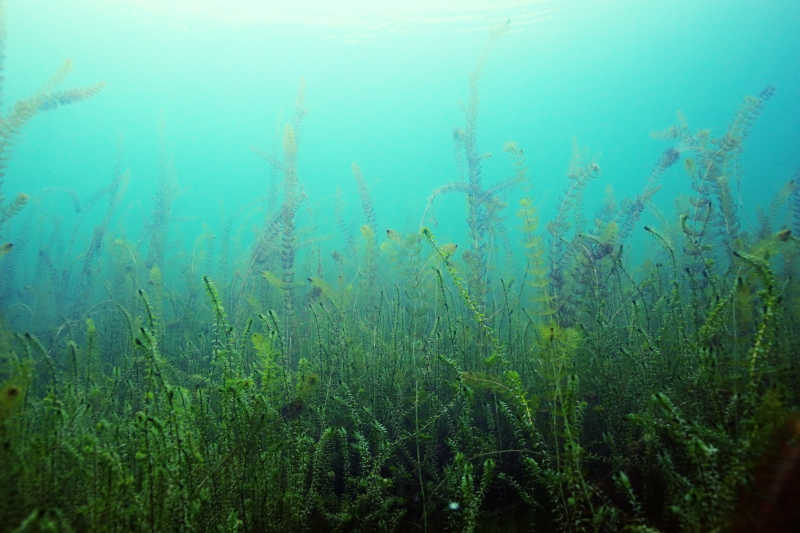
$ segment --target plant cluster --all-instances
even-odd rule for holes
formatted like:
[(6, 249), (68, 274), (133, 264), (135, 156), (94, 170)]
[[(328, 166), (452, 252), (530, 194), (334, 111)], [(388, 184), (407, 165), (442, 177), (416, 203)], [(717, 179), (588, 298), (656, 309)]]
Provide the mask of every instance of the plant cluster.
[[(798, 476), (800, 354), (797, 229), (800, 197), (794, 180), (762, 219), (785, 230), (748, 231), (729, 186), (744, 139), (773, 90), (748, 98), (721, 139), (690, 131), (683, 121), (665, 134), (677, 144), (662, 153), (637, 196), (618, 205), (609, 199), (586, 228), (582, 192), (600, 177), (600, 166), (575, 154), (555, 216), (542, 232), (533, 193), (519, 202), (517, 233), (503, 231), (504, 192), (529, 180), (523, 149), (509, 142), (513, 176), (487, 187), (476, 142), (477, 86), (485, 57), (471, 77), (465, 125), (455, 136), (467, 162), (465, 179), (438, 188), (426, 203), (424, 221), (429, 223), (435, 198), (450, 191), (466, 195), (467, 250), (438, 240), (433, 230), (379, 232), (367, 178), (358, 165), (352, 167), (363, 212), (362, 241), (351, 239), (344, 220), (336, 224), (344, 247), (330, 248), (304, 228), (301, 208), (306, 195), (296, 161), (304, 148), (299, 136), (304, 110), (301, 89), (295, 118), (283, 131), (283, 158), (267, 158), (282, 177), (282, 193), (255, 239), (236, 242), (228, 226), (224, 248), (212, 248), (207, 233), (199, 235), (190, 255), (168, 255), (177, 174), (165, 157), (146, 238), (138, 244), (110, 234), (129, 179), (121, 169), (91, 203), (107, 195), (108, 205), (76, 265), (60, 228), (36, 236), (28, 225), (19, 231), (38, 252), (29, 256), (4, 248), (0, 375), (0, 527), (9, 531), (711, 531), (780, 528)], [(682, 158), (695, 194), (664, 227), (642, 226), (639, 220), (660, 188), (660, 178)], [(9, 139), (34, 112), (93, 95), (96, 89), (55, 93), (49, 85), (40, 95), (15, 107), (0, 134)], [(651, 244), (643, 264), (631, 265), (623, 243), (637, 237)], [(27, 196), (2, 206), (1, 226), (25, 205)], [(36, 280), (22, 298), (4, 288)], [(510, 261), (499, 242), (514, 239)]]

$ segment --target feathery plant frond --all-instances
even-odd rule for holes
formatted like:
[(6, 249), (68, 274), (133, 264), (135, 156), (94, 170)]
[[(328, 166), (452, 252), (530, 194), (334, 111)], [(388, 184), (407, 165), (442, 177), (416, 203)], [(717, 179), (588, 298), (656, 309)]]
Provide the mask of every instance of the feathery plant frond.
[(40, 111), (50, 110), (60, 106), (78, 102), (96, 95), (105, 85), (101, 83), (83, 88), (72, 89), (64, 91), (56, 91), (56, 87), (60, 84), (70, 71), (72, 66), (70, 61), (66, 61), (60, 69), (34, 95), (16, 102), (7, 112), (3, 113), (2, 108), (2, 97), (4, 81), (6, 26), (6, 0), (0, 0), (0, 211), (0, 232), (4, 223), (19, 212), (28, 200), (26, 195), (20, 194), (12, 204), (4, 206), (4, 198), (2, 190), (4, 186), (7, 163), (10, 158), (14, 140), (28, 122)]
[(499, 198), (500, 192), (517, 184), (524, 179), (525, 167), (522, 152), (515, 143), (507, 143), (507, 150), (515, 159), (516, 175), (492, 187), (484, 187), (482, 161), (491, 154), (479, 154), (476, 141), (479, 100), (478, 85), (487, 62), (489, 53), (500, 37), (508, 28), (508, 22), (492, 30), (488, 42), (482, 51), (475, 68), (469, 78), (469, 97), (464, 107), (465, 121), (464, 127), (455, 130), (453, 136), (466, 162), (466, 175), (463, 181), (454, 181), (438, 188), (430, 195), (420, 225), (421, 232), (425, 228), (426, 220), (432, 210), (435, 199), (440, 195), (452, 192), (460, 192), (466, 194), (467, 206), (467, 224), (469, 248), (464, 258), (470, 267), (467, 276), (467, 284), (476, 307), (483, 313), (488, 289), (487, 284), (488, 267), (490, 248), (490, 232), (495, 230), (497, 213), (504, 204)]

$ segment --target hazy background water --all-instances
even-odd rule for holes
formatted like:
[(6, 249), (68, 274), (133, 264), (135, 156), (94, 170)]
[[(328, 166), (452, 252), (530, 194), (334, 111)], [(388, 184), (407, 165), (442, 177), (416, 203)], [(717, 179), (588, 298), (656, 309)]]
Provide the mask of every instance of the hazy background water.
[[(163, 123), (179, 186), (169, 239), (171, 254), (190, 248), (200, 232), (220, 233), (223, 219), (232, 221), (240, 238), (239, 252), (246, 252), (263, 220), (263, 208), (273, 179), (268, 165), (251, 150), (253, 146), (280, 156), (283, 126), (292, 118), (298, 86), (304, 82), (306, 111), (299, 142), (299, 178), (308, 196), (299, 215), (301, 223), (330, 238), (330, 249), (342, 238), (333, 228), (336, 190), (341, 189), (353, 225), (360, 224), (361, 208), (349, 165), (360, 164), (374, 199), (380, 233), (388, 227), (403, 231), (416, 231), (428, 195), (436, 187), (461, 177), (452, 134), (463, 122), (462, 106), (468, 95), (468, 78), (488, 40), (489, 28), (508, 23), (510, 29), (491, 50), (480, 84), (478, 150), (494, 154), (485, 164), (484, 180), (489, 184), (508, 178), (514, 171), (502, 144), (513, 139), (526, 151), (531, 187), (509, 193), (508, 228), (516, 228), (516, 198), (530, 193), (547, 221), (563, 188), (574, 139), (603, 170), (587, 191), (588, 214), (610, 184), (618, 200), (638, 192), (667, 144), (648, 135), (674, 124), (677, 109), (685, 112), (692, 130), (709, 127), (717, 136), (723, 132), (746, 94), (756, 94), (769, 83), (778, 88), (746, 142), (740, 195), (745, 219), (752, 217), (755, 205), (766, 203), (800, 165), (798, 122), (800, 99), (800, 1), (648, 1), (490, 2), (464, 2), (452, 9), (447, 2), (425, 2), (427, 9), (413, 5), (376, 6), (374, 2), (344, 2), (323, 8), (309, 2), (197, 1), (181, 0), (164, 7), (154, 0), (9, 0), (7, 10), (3, 107), (33, 92), (69, 57), (75, 65), (63, 88), (106, 81), (105, 91), (88, 101), (37, 116), (16, 143), (3, 188), (7, 198), (25, 190), (35, 203), (5, 229), (12, 241), (15, 227), (33, 216), (43, 233), (54, 224), (74, 225), (76, 217), (66, 196), (45, 192), (51, 187), (68, 188), (84, 199), (111, 180), (118, 159), (131, 175), (128, 193), (110, 232), (137, 241), (149, 221), (160, 166), (159, 123)], [(464, 200), (459, 195), (438, 199), (436, 233), (444, 240), (464, 240)], [(655, 203), (669, 214), (676, 195), (689, 187), (681, 164), (669, 169)], [(100, 220), (106, 207), (96, 206), (89, 216)], [(93, 223), (84, 224), (87, 244)]]

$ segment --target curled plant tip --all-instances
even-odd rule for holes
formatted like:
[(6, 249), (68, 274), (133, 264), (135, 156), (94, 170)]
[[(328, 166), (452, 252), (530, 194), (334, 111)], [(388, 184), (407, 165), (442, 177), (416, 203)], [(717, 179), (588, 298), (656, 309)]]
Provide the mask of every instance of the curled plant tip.
[(731, 253), (737, 258), (747, 263), (751, 266), (756, 269), (763, 281), (768, 294), (772, 295), (775, 287), (775, 276), (766, 260), (758, 256), (735, 250)]

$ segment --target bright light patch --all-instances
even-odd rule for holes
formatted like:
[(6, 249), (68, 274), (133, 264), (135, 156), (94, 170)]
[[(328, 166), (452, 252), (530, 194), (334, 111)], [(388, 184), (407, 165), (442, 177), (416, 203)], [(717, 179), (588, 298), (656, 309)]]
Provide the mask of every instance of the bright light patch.
[(514, 17), (515, 21), (524, 23), (533, 17), (539, 18), (548, 11), (549, 1), (491, 0), (427, 0), (384, 2), (373, 0), (284, 0), (279, 2), (259, 0), (172, 0), (168, 2), (161, 0), (115, 0), (120, 3), (134, 6), (152, 13), (180, 17), (201, 17), (223, 23), (308, 25), (321, 26), (353, 26), (395, 24), (419, 24), (458, 23), (466, 21), (485, 22), (491, 18), (493, 23), (501, 16)]

